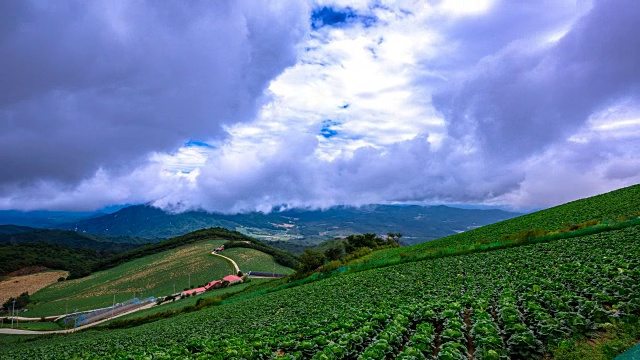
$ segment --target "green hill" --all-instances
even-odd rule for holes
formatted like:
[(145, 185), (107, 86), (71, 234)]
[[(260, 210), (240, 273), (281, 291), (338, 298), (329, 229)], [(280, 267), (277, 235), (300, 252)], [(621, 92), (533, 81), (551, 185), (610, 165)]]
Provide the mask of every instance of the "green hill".
[[(5, 341), (0, 350), (0, 357), (23, 359), (76, 357), (81, 358), (237, 358), (256, 359), (278, 357), (301, 359), (529, 359), (556, 358), (578, 347), (577, 343), (599, 336), (606, 345), (598, 347), (599, 342), (589, 342), (590, 351), (600, 351), (603, 358), (611, 358), (633, 344), (640, 333), (640, 226), (633, 225), (593, 234), (483, 252), (421, 260), (355, 272), (345, 269), (329, 274), (319, 274), (274, 288), (238, 294), (203, 310), (124, 329), (80, 332), (59, 337), (34, 339), (27, 342)], [(464, 233), (445, 240), (455, 244), (473, 243), (485, 236), (500, 236), (534, 228), (559, 231), (564, 225), (592, 220), (605, 221), (636, 214), (638, 186), (595, 197), (539, 213), (524, 220), (488, 230)], [(404, 249), (416, 253), (423, 251), (426, 244)], [(577, 358), (600, 358), (590, 354)], [(622, 334), (630, 332), (623, 342)]]
[(22, 233), (37, 230), (36, 228), (14, 225), (0, 225), (0, 236), (4, 235), (8, 235)]
[(106, 235), (91, 235), (83, 234), (72, 231), (39, 229), (10, 225), (1, 225), (0, 230), (0, 276), (4, 275), (23, 268), (33, 266), (44, 266), (54, 269), (67, 270), (71, 272), (71, 277), (78, 277), (88, 274), (94, 264), (112, 257), (119, 253), (127, 252), (140, 247), (149, 240), (131, 237)]
[[(211, 255), (213, 249), (227, 243), (235, 235), (239, 238), (244, 238), (241, 234), (219, 229), (208, 229), (140, 248), (128, 253), (124, 253), (101, 263), (105, 270), (97, 271), (89, 276), (57, 283), (35, 293), (32, 297), (33, 304), (28, 307), (29, 317), (35, 317), (65, 313), (67, 307), (82, 311), (111, 305), (113, 301), (120, 302), (130, 299), (134, 296), (165, 296), (186, 288), (202, 286), (212, 280), (221, 279), (226, 275), (235, 274), (235, 270), (229, 261), (217, 256)], [(223, 255), (235, 260), (242, 271), (269, 271), (288, 274), (294, 270), (278, 264), (273, 256), (258, 250), (250, 248), (235, 247), (224, 251)]]
[(33, 317), (64, 314), (67, 304), (70, 309), (87, 310), (110, 306), (115, 296), (115, 301), (119, 302), (131, 299), (135, 296), (164, 296), (173, 293), (174, 283), (176, 292), (193, 285), (202, 285), (210, 281), (235, 273), (233, 268), (228, 261), (210, 254), (213, 248), (223, 244), (225, 240), (211, 240), (188, 245), (136, 259), (106, 270), (96, 272), (86, 277), (56, 283), (39, 291), (31, 296), (35, 304), (28, 307), (28, 316)]
[(101, 252), (90, 249), (78, 249), (70, 248), (57, 244), (41, 243), (25, 243), (17, 245), (0, 245), (0, 277), (18, 270), (34, 266), (43, 266), (51, 269), (66, 270), (70, 272), (72, 277), (77, 277), (90, 272), (91, 265), (104, 260), (113, 256), (114, 252)]
[[(246, 243), (260, 243), (237, 232), (221, 228), (214, 228), (200, 230), (181, 236), (155, 243), (139, 244), (134, 244), (123, 242), (106, 241), (102, 239), (125, 241), (145, 241), (140, 238), (110, 235), (87, 235), (71, 231), (35, 229), (32, 231), (0, 235), (0, 276), (30, 266), (43, 266), (54, 269), (69, 270), (71, 278), (79, 278), (97, 271), (108, 269), (133, 260), (165, 251), (196, 242), (211, 239), (240, 242), (242, 247)], [(295, 267), (295, 259), (289, 254), (261, 243), (259, 249), (276, 256), (276, 261), (285, 265)]]
[[(108, 250), (117, 252), (131, 250), (149, 242), (147, 239), (131, 237), (90, 235), (78, 233), (74, 231), (40, 229), (26, 228), (27, 230), (12, 233), (0, 234), (0, 244), (8, 245), (12, 245), (41, 242), (51, 244), (57, 244), (76, 249), (91, 249), (99, 251)], [(8, 231), (7, 226), (0, 226), (0, 232), (3, 228)]]
[(77, 212), (55, 211), (28, 211), (6, 210), (0, 210), (0, 224), (13, 224), (27, 227), (42, 228), (52, 228), (58, 225), (68, 223), (74, 222), (93, 217), (97, 217), (105, 215), (103, 212)]
[(589, 221), (602, 222), (613, 221), (627, 217), (640, 215), (640, 184), (592, 197), (575, 201), (551, 208), (482, 227), (477, 229), (409, 247), (399, 248), (376, 252), (364, 260), (381, 260), (399, 256), (419, 254), (436, 249), (448, 249), (470, 245), (483, 242), (498, 240), (504, 236), (517, 234), (524, 231), (537, 229), (543, 232), (551, 232), (563, 230), (570, 230), (571, 226)]

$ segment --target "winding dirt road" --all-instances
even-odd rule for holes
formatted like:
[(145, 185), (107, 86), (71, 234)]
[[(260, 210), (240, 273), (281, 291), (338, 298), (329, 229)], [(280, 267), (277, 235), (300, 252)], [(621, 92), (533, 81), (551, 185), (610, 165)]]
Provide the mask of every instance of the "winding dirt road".
[(213, 251), (212, 254), (223, 258), (231, 262), (235, 269), (235, 275), (237, 275), (240, 270), (237, 264), (234, 260), (230, 258)]

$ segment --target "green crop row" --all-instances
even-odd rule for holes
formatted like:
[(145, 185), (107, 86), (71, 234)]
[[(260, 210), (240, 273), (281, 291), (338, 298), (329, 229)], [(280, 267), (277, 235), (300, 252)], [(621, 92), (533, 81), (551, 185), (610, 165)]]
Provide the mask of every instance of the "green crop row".
[(231, 358), (264, 359), (279, 357), (291, 358), (342, 359), (352, 358), (371, 359), (393, 358), (460, 359), (515, 359), (540, 358), (548, 349), (568, 337), (590, 335), (607, 328), (617, 319), (638, 316), (640, 307), (640, 227), (633, 227), (605, 233), (489, 252), (422, 261), (338, 276), (252, 298), (243, 299), (197, 312), (128, 329), (82, 332), (62, 337), (46, 338), (21, 344), (9, 344), (0, 350), (1, 358), (148, 358), (152, 359), (203, 358), (224, 359)]

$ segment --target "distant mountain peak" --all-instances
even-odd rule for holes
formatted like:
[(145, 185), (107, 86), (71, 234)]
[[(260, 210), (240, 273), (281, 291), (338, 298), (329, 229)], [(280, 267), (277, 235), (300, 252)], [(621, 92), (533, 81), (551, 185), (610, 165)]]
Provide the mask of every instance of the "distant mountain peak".
[[(277, 240), (316, 243), (336, 237), (343, 237), (351, 234), (366, 233), (385, 234), (389, 232), (405, 234), (405, 238), (417, 242), (426, 241), (452, 234), (461, 229), (467, 229), (471, 226), (485, 225), (513, 217), (519, 214), (495, 210), (460, 209), (443, 205), (430, 206), (410, 205), (385, 205), (373, 204), (359, 207), (351, 206), (337, 206), (322, 210), (289, 209), (282, 212), (234, 214), (209, 213), (202, 211), (192, 211), (175, 214), (147, 204), (129, 206), (114, 213), (98, 217), (85, 219), (57, 227), (92, 234), (103, 234), (159, 238), (167, 238), (180, 235), (203, 228), (220, 227), (240, 231), (246, 235), (268, 241)], [(282, 227), (283, 222), (292, 226)]]

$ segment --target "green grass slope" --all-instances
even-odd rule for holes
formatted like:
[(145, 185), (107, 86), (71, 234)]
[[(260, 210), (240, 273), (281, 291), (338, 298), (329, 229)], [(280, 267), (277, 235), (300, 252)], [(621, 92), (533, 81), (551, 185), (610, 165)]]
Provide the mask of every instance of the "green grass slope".
[(514, 234), (531, 229), (539, 229), (545, 231), (558, 231), (566, 225), (578, 224), (592, 220), (599, 221), (614, 221), (622, 217), (636, 216), (640, 215), (640, 184), (596, 196), (575, 201), (547, 209), (482, 227), (477, 229), (409, 247), (403, 247), (375, 252), (361, 261), (382, 260), (397, 257), (424, 253), (429, 250), (440, 249), (449, 249), (469, 245), (476, 243), (496, 241), (505, 235)]
[(97, 272), (83, 278), (56, 283), (33, 294), (31, 299), (36, 303), (28, 307), (27, 315), (31, 317), (64, 314), (67, 304), (69, 310), (79, 309), (79, 311), (111, 306), (115, 294), (115, 301), (120, 302), (133, 298), (135, 292), (137, 297), (160, 296), (172, 294), (174, 283), (176, 291), (181, 291), (189, 286), (189, 274), (191, 278), (191, 285), (197, 286), (233, 273), (234, 269), (228, 261), (210, 254), (214, 247), (222, 245), (224, 240), (210, 240), (187, 245), (174, 249), (136, 259), (106, 270)]
[(124, 236), (102, 235), (87, 235), (71, 231), (53, 230), (37, 230), (21, 233), (0, 235), (0, 275), (6, 274), (25, 267), (36, 266), (44, 266), (54, 269), (69, 270), (71, 278), (80, 278), (89, 275), (94, 272), (111, 268), (129, 261), (207, 239), (214, 239), (247, 241), (251, 240), (242, 234), (222, 228), (211, 228), (200, 230), (181, 236), (155, 243), (151, 243), (144, 245), (136, 243), (145, 239)]
[[(174, 285), (177, 293), (190, 286), (197, 287), (230, 274), (235, 274), (234, 268), (228, 260), (210, 254), (213, 249), (227, 243), (227, 239), (241, 239), (242, 235), (225, 230), (220, 233), (218, 229), (209, 229), (195, 232), (187, 235), (144, 247), (118, 256), (117, 260), (111, 260), (107, 263), (112, 266), (82, 278), (56, 283), (33, 294), (32, 299), (35, 303), (28, 307), (28, 316), (33, 317), (62, 314), (69, 310), (86, 310), (110, 306), (114, 301), (119, 302), (133, 298), (135, 292), (136, 297), (163, 296), (173, 293)], [(271, 271), (288, 274), (292, 273), (293, 269), (278, 264), (273, 256), (251, 248), (232, 248), (224, 251), (222, 254), (234, 260), (243, 271)]]
[(281, 265), (276, 262), (273, 256), (257, 250), (249, 248), (231, 248), (226, 250), (221, 254), (234, 260), (243, 272), (253, 271), (264, 272), (272, 272), (284, 274), (292, 274), (293, 269)]

